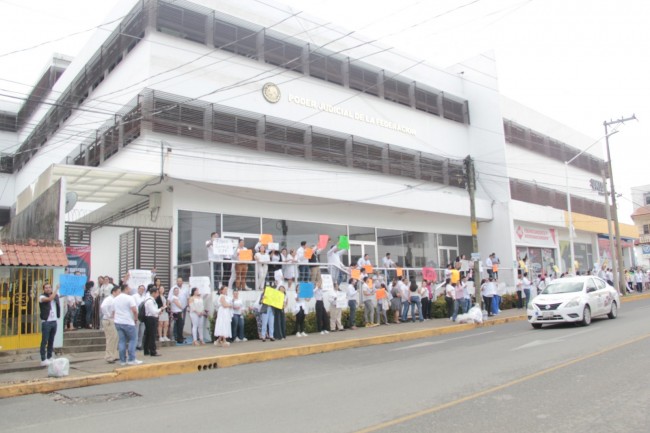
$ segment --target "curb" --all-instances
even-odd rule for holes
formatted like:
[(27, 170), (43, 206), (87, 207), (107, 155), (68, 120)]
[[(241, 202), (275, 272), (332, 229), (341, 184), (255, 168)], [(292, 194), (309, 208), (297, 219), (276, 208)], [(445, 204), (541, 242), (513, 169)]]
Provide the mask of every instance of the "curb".
[[(0, 399), (39, 393), (47, 393), (67, 389), (106, 384), (118, 382), (149, 379), (167, 376), (194, 373), (246, 364), (324, 353), (348, 349), (401, 342), (461, 332), (479, 328), (526, 320), (526, 314), (516, 316), (493, 319), (482, 324), (464, 324), (364, 338), (262, 351), (228, 355), (222, 355), (193, 359), (141, 365), (136, 367), (126, 367), (118, 368), (111, 372), (80, 377), (50, 378), (40, 381), (0, 386)], [(625, 303), (643, 299), (650, 299), (650, 293), (621, 297), (621, 302)]]
[(295, 347), (228, 355), (222, 355), (193, 359), (141, 365), (136, 367), (126, 367), (118, 368), (111, 372), (80, 377), (50, 378), (41, 381), (6, 385), (0, 387), (0, 399), (39, 393), (47, 393), (61, 390), (119, 382), (148, 379), (174, 375), (187, 374), (240, 365), (330, 352), (348, 349), (407, 341), (442, 335), (457, 333), (479, 328), (525, 320), (526, 315), (520, 315), (500, 319), (496, 319), (480, 324), (464, 324), (379, 336), (325, 343), (307, 345)]

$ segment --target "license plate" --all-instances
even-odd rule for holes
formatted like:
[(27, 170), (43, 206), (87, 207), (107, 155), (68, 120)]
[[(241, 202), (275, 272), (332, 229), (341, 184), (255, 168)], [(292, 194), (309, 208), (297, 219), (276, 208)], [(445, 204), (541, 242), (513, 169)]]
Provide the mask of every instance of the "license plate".
[(554, 314), (553, 311), (544, 311), (542, 312), (543, 318), (552, 318)]

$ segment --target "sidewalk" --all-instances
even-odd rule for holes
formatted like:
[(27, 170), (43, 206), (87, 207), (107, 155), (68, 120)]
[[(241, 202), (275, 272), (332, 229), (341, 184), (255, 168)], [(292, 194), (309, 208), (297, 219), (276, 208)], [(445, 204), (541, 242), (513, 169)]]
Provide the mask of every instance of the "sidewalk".
[[(145, 363), (139, 366), (123, 367), (118, 364), (109, 364), (103, 360), (104, 352), (94, 352), (64, 355), (70, 360), (70, 376), (63, 378), (47, 378), (47, 368), (39, 366), (40, 359), (24, 360), (18, 359), (14, 362), (0, 362), (0, 398), (37, 393), (130, 380), (137, 380), (177, 374), (193, 373), (244, 364), (315, 354), (360, 347), (406, 341), (471, 330), (476, 328), (526, 320), (525, 310), (512, 309), (503, 311), (482, 324), (455, 324), (446, 319), (435, 319), (422, 322), (385, 325), (341, 332), (331, 332), (327, 335), (313, 334), (300, 338), (293, 335), (282, 341), (264, 342), (257, 340), (232, 344), (226, 349), (209, 344), (202, 346), (177, 346), (160, 348), (161, 357), (144, 357), (140, 351), (137, 356)], [(650, 293), (623, 297), (622, 302), (650, 298)]]

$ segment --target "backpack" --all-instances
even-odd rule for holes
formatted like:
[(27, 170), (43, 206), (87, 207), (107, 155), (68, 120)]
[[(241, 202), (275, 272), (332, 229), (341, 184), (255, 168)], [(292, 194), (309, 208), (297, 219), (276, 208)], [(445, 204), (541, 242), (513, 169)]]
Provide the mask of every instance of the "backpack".
[(148, 299), (142, 302), (138, 307), (138, 321), (143, 322), (145, 322), (146, 317), (145, 306), (145, 302), (152, 298), (148, 298)]

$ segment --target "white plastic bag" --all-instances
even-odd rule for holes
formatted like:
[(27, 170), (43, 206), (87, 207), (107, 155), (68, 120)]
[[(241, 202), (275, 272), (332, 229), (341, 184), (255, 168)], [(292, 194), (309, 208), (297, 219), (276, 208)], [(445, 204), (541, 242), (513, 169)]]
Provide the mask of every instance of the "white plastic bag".
[(69, 360), (66, 358), (57, 358), (52, 360), (48, 367), (48, 376), (53, 377), (63, 377), (68, 376), (69, 372)]
[(476, 306), (471, 307), (467, 314), (471, 317), (474, 323), (482, 323), (483, 321), (483, 313), (479, 307), (475, 305)]

